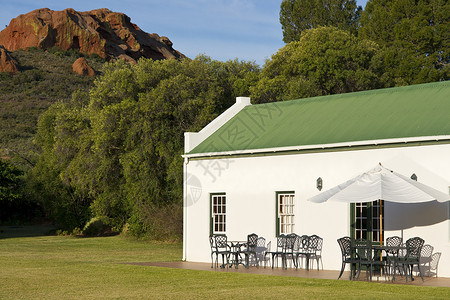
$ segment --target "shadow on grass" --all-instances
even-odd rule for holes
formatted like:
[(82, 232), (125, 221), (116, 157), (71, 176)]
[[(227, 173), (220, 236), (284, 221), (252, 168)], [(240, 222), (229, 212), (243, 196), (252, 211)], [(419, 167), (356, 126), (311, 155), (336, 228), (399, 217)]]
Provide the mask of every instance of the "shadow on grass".
[(0, 226), (0, 239), (12, 238), (23, 237), (33, 237), (40, 236), (55, 235), (56, 227), (52, 225), (29, 225), (25, 226)]

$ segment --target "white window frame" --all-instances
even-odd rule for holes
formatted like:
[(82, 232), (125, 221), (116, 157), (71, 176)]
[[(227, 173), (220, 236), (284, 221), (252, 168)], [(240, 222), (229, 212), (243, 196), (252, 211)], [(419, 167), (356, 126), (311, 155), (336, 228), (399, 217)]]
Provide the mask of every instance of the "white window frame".
[(210, 199), (211, 197), (211, 234), (225, 234), (226, 230), (226, 206), (227, 198), (225, 193), (212, 193)]
[(295, 232), (295, 192), (277, 192), (277, 222), (278, 226), (277, 227), (277, 235), (284, 234), (289, 234)]

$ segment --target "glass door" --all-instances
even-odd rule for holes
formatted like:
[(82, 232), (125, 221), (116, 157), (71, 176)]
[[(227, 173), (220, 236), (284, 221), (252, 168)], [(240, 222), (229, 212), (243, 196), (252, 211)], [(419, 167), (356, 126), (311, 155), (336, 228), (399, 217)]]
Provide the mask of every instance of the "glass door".
[(359, 203), (351, 204), (351, 236), (356, 239), (366, 239), (371, 241), (377, 243), (383, 242), (384, 238), (384, 200), (377, 200), (377, 201), (365, 203)]

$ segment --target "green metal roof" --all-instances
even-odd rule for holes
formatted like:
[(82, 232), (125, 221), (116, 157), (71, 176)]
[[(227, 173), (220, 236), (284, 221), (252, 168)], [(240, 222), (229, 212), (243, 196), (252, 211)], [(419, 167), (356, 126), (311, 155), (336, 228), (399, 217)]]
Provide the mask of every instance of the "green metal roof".
[(295, 146), (315, 145), (372, 140), (419, 137), (445, 135), (450, 135), (450, 81), (432, 83), (327, 96), (247, 106), (196, 147), (187, 154), (192, 154), (273, 148)]

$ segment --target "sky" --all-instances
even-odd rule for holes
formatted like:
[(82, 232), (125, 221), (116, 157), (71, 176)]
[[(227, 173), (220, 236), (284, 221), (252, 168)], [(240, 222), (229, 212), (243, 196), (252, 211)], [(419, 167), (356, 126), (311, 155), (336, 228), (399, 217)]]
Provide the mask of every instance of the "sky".
[[(107, 8), (115, 12), (123, 12), (131, 18), (131, 22), (136, 24), (144, 31), (150, 33), (156, 33), (161, 36), (166, 36), (173, 42), (173, 48), (193, 59), (200, 54), (204, 54), (216, 60), (225, 61), (233, 59), (256, 62), (260, 66), (283, 46), (281, 25), (279, 21), (279, 13), (281, 0), (106, 0), (74, 0), (0, 0), (0, 28), (4, 28), (13, 18), (39, 8), (48, 8), (55, 11), (72, 8), (78, 11), (87, 11), (100, 8)], [(358, 5), (365, 6), (366, 0), (357, 0)]]

